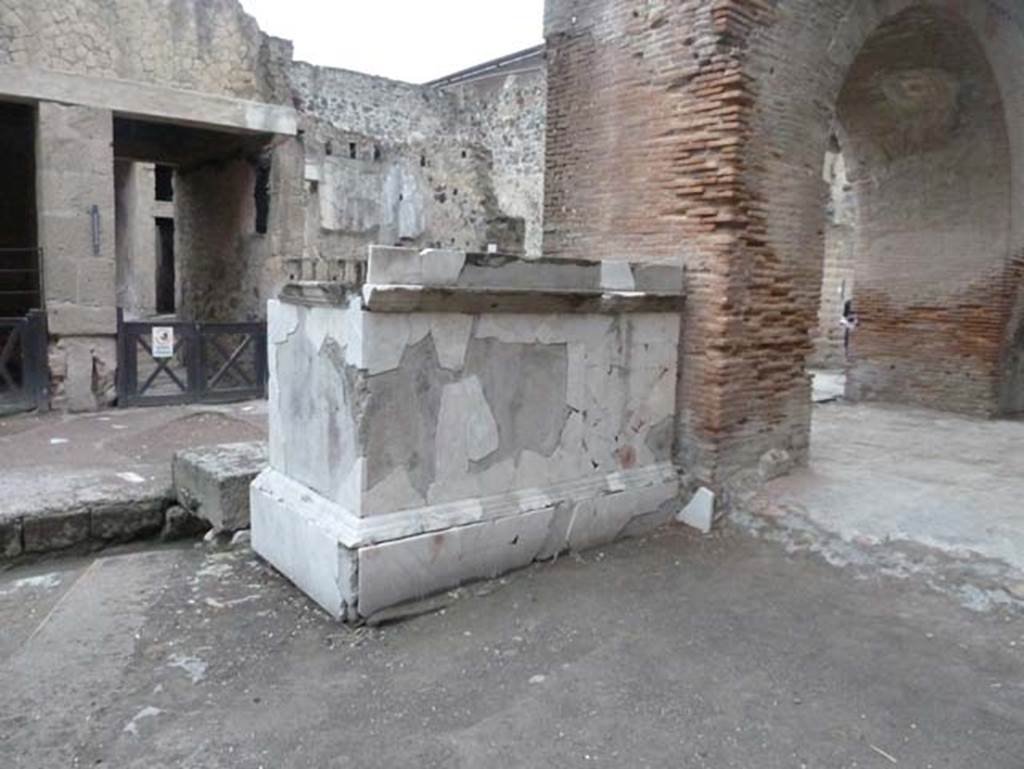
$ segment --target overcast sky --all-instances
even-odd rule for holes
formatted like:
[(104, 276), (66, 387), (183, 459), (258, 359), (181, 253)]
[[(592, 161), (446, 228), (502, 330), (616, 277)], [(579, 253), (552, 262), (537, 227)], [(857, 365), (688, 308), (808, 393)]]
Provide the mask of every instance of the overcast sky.
[(296, 59), (419, 83), (428, 81), (540, 43), (543, 37), (543, 0), (241, 0), (247, 11), (254, 15), (265, 32), (294, 41)]

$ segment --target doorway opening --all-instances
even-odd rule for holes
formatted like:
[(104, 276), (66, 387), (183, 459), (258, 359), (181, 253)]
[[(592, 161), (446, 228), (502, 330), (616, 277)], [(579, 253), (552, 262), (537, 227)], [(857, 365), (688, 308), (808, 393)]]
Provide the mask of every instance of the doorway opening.
[[(817, 385), (811, 428), (810, 467), (769, 483), (767, 494), (777, 508), (793, 511), (846, 541), (902, 541), (960, 549), (1024, 566), (1024, 526), (1019, 500), (1024, 493), (1021, 454), (1013, 449), (1024, 441), (1024, 424), (990, 419), (1008, 415), (1001, 389), (1004, 385), (1012, 300), (1006, 286), (1012, 275), (1012, 160), (1006, 110), (995, 76), (979, 38), (960, 16), (950, 11), (916, 5), (877, 26), (854, 58), (839, 92), (825, 158), (824, 265), (815, 349), (808, 361)], [(843, 319), (850, 320), (849, 346)]]
[(235, 322), (258, 320), (264, 315), (259, 291), (267, 263), (268, 240), (261, 232), (269, 228), (271, 175), (268, 151), (269, 135), (231, 132), (115, 116), (114, 142), (117, 219), (118, 303), (129, 321), (173, 314), (182, 321)]
[(24, 316), (31, 310), (40, 308), (42, 304), (38, 254), (35, 182), (35, 108), (30, 105), (0, 102), (0, 180), (0, 317), (14, 318)]
[(156, 312), (160, 315), (173, 315), (176, 309), (175, 255), (174, 246), (174, 219), (167, 217), (156, 217), (156, 251), (157, 259), (156, 282)]
[[(1002, 289), (1009, 260), (1011, 225), (1011, 163), (1009, 136), (999, 87), (980, 43), (955, 14), (915, 6), (887, 20), (874, 31), (855, 58), (839, 94), (825, 169), (830, 195), (826, 209), (824, 274), (814, 363), (846, 372), (845, 396), (851, 400), (896, 403), (980, 416), (1001, 414), (998, 395), (1007, 313)], [(850, 317), (849, 348), (843, 349), (845, 315)]]
[(43, 303), (37, 230), (35, 145), (36, 111), (33, 105), (0, 102), (0, 243), (0, 415), (46, 406), (47, 388), (46, 322), (42, 307)]
[(271, 172), (268, 136), (114, 117), (114, 137), (119, 326), (118, 404), (143, 405), (240, 400), (263, 396), (266, 377), (266, 350), (261, 289), (269, 241), (260, 231), (269, 229)]

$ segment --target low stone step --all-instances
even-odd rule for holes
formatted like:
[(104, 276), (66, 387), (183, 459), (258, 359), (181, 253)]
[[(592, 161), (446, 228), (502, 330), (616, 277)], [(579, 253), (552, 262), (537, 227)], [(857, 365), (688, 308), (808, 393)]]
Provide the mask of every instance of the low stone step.
[(55, 499), (34, 509), (0, 513), (0, 562), (24, 555), (36, 555), (64, 550), (78, 550), (146, 538), (160, 533), (164, 525), (166, 510), (173, 502), (169, 489), (159, 489), (155, 483), (136, 491), (115, 493), (107, 489), (97, 491), (83, 499)]
[(180, 451), (175, 454), (173, 464), (173, 484), (179, 503), (194, 514), (206, 520), (217, 530), (234, 531), (250, 528), (249, 487), (255, 478), (268, 464), (267, 442), (246, 442), (197, 448)]

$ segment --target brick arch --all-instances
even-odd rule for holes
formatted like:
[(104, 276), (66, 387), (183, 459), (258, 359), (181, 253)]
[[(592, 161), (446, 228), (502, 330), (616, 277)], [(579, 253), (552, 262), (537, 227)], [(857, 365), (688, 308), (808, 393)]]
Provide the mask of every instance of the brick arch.
[[(846, 135), (844, 148), (871, 134), (867, 110), (855, 111), (857, 80), (878, 64), (879, 46), (887, 34), (904, 35), (904, 48), (916, 35), (936, 37), (935, 28), (943, 29), (944, 51), (962, 57), (961, 69), (980, 70), (991, 94), (974, 105), (975, 110), (992, 109), (994, 130), (985, 138), (1002, 146), (973, 177), (976, 188), (985, 188), (1002, 208), (990, 221), (995, 231), (985, 253), (972, 265), (960, 263), (960, 275), (945, 275), (946, 289), (932, 296), (911, 296), (879, 313), (903, 332), (932, 325), (934, 336), (950, 342), (924, 351), (887, 382), (878, 371), (891, 372), (891, 360), (876, 361), (874, 373), (865, 365), (853, 378), (853, 395), (872, 396), (989, 414), (1000, 412), (1006, 352), (1014, 324), (1009, 323), (1014, 259), (1024, 244), (1020, 214), (1024, 176), (1021, 155), (1024, 95), (1020, 73), (1024, 55), (1024, 27), (1018, 15), (1003, 16), (1002, 4), (989, 0), (914, 2), (907, 0), (874, 3), (782, 1), (771, 21), (751, 34), (746, 67), (756, 93), (748, 155), (754, 162), (746, 180), (752, 197), (762, 202), (765, 232), (764, 255), (752, 254), (782, 273), (792, 301), (791, 327), (814, 328), (820, 286), (823, 242), (821, 214), (828, 192), (820, 171), (837, 110)], [(809, 387), (801, 361), (790, 358), (792, 379), (778, 398), (791, 404), (787, 429), (772, 438), (799, 455), (810, 417), (797, 404)], [(923, 81), (905, 86), (933, 89), (936, 101), (947, 87), (933, 61), (930, 72), (918, 72)], [(938, 387), (918, 398), (895, 386), (901, 376), (916, 387), (949, 377), (949, 388)], [(870, 282), (885, 285), (884, 254), (862, 250), (876, 273)], [(866, 358), (883, 346), (885, 340), (866, 332), (857, 336)], [(943, 276), (927, 270), (904, 277), (911, 284), (942, 283)], [(857, 214), (880, 223), (878, 193), (860, 195), (860, 203), (875, 207), (874, 212)], [(928, 357), (944, 356), (946, 365), (924, 365)], [(880, 149), (862, 141), (859, 149), (869, 154)], [(970, 192), (959, 196), (959, 203), (970, 209)], [(883, 167), (875, 156), (873, 169), (860, 169), (867, 175)], [(956, 170), (971, 170), (968, 157)], [(914, 345), (913, 334), (903, 341)], [(868, 194), (872, 181), (863, 182)]]
[[(1008, 125), (1014, 211), (1024, 211), (1024, 9), (1008, 0), (774, 0), (710, 0), (653, 4), (644, 0), (548, 0), (549, 100), (544, 249), (551, 256), (679, 260), (689, 268), (689, 290), (679, 398), (679, 461), (694, 478), (728, 490), (773, 449), (785, 449), (796, 463), (807, 458), (811, 409), (806, 363), (821, 285), (823, 208), (826, 192), (821, 169), (837, 102), (858, 53), (881, 23), (913, 7), (925, 7), (952, 20), (978, 42), (992, 70)], [(1024, 250), (1024, 215), (1010, 221), (1008, 264)], [(1008, 321), (1006, 339), (1017, 331)]]
[(852, 239), (857, 308), (863, 324), (854, 337), (847, 395), (856, 400), (884, 400), (983, 415), (999, 414), (999, 374), (1008, 308), (1003, 298), (1010, 247), (1011, 181), (1009, 141), (1001, 95), (981, 44), (959, 18), (947, 10), (917, 5), (885, 19), (868, 38), (851, 67), (837, 100), (837, 115), (846, 135), (845, 156), (856, 216)]

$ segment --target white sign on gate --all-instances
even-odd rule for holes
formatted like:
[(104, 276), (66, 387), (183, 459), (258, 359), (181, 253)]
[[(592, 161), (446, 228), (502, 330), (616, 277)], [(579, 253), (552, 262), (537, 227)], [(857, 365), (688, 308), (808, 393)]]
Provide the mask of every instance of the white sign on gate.
[(171, 358), (174, 354), (174, 327), (159, 327), (157, 326), (152, 328), (152, 354), (154, 358), (161, 359)]

